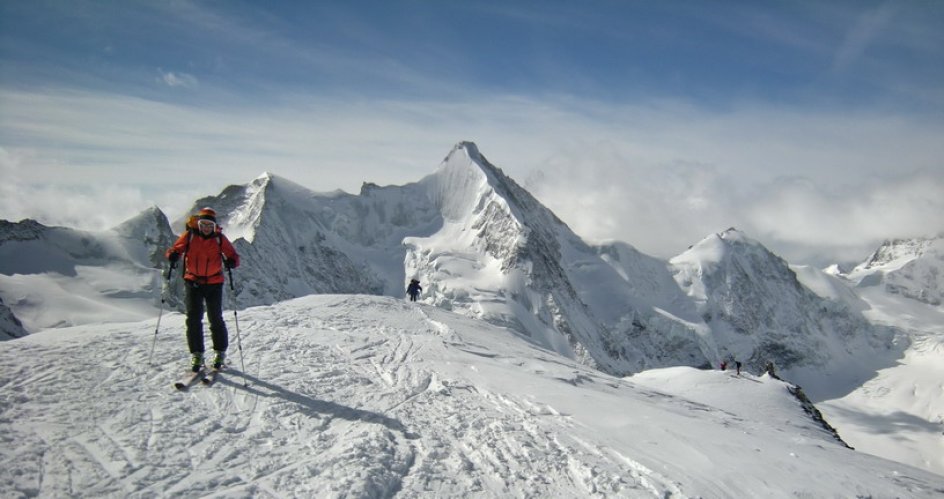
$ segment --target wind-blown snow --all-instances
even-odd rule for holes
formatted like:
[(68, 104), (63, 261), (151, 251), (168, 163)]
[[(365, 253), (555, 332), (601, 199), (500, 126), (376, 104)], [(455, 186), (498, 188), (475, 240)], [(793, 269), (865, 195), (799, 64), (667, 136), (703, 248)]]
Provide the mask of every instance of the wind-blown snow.
[[(154, 321), (81, 327), (45, 332), (1, 343), (0, 416), (0, 497), (39, 496), (417, 497), (936, 497), (944, 492), (944, 477), (848, 449), (810, 418), (782, 382), (766, 377), (679, 368), (651, 372), (624, 379), (611, 377), (530, 344), (509, 331), (425, 305), (380, 297), (318, 295), (246, 310), (238, 315), (246, 370), (229, 370), (216, 385), (177, 393), (170, 384), (187, 364), (181, 314), (169, 314), (154, 337)], [(157, 340), (153, 366), (147, 366), (152, 338)], [(234, 347), (230, 361), (237, 368), (243, 359)]]

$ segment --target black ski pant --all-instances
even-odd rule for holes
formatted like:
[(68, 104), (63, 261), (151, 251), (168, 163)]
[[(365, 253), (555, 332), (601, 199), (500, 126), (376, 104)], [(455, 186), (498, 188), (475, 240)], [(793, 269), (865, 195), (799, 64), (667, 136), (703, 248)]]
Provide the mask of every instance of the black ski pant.
[(185, 281), (186, 292), (185, 296), (187, 319), (187, 337), (190, 354), (204, 353), (203, 315), (205, 311), (209, 319), (213, 349), (219, 351), (226, 351), (228, 344), (228, 332), (222, 314), (222, 306), (223, 284), (201, 284), (191, 281)]

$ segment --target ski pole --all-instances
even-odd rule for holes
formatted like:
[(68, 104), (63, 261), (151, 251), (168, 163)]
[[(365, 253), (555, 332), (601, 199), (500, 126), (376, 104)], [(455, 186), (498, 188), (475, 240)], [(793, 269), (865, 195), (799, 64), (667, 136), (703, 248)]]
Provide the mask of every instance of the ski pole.
[(158, 334), (164, 306), (166, 300), (165, 296), (168, 289), (168, 284), (171, 278), (173, 270), (175, 267), (175, 263), (171, 262), (164, 274), (164, 280), (162, 284), (160, 309), (158, 317), (151, 349), (149, 356), (148, 364), (152, 366), (152, 360)]
[[(231, 268), (227, 268), (227, 269), (231, 291), (231, 299), (234, 315), (234, 321), (236, 332), (237, 345), (239, 350), (240, 356), (241, 368), (243, 373), (246, 374), (243, 350), (241, 344), (241, 339), (238, 321), (238, 316), (236, 298), (236, 288)], [(248, 380), (243, 385), (248, 387)]]

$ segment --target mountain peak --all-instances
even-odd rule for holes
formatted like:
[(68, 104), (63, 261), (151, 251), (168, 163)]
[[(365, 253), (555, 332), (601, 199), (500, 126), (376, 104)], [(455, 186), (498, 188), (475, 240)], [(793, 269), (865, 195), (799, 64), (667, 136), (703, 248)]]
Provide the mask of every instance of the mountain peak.
[(134, 233), (145, 227), (149, 228), (159, 226), (164, 226), (169, 223), (165, 214), (158, 206), (154, 205), (124, 221), (112, 229), (120, 233), (126, 233), (130, 232)]
[(731, 227), (720, 233), (718, 233), (718, 237), (729, 241), (746, 242), (751, 241), (745, 234), (734, 227)]
[(712, 268), (716, 265), (727, 260), (739, 252), (733, 248), (750, 248), (766, 253), (770, 253), (762, 244), (750, 238), (743, 232), (732, 227), (724, 231), (710, 235), (693, 245), (686, 251), (670, 260), (675, 265), (693, 264), (702, 268)]
[(884, 268), (886, 269), (897, 268), (916, 258), (921, 257), (929, 248), (933, 246), (936, 240), (944, 240), (941, 236), (937, 238), (924, 238), (902, 239), (885, 240), (879, 248), (868, 257), (866, 261), (856, 267), (855, 271), (863, 271), (878, 268)]
[(476, 144), (470, 141), (459, 141), (452, 149), (443, 161), (449, 161), (455, 154), (463, 154), (470, 159), (474, 161), (479, 161), (482, 157)]
[(467, 169), (471, 168), (484, 174), (488, 183), (495, 186), (509, 182), (510, 180), (498, 167), (489, 162), (479, 150), (476, 144), (470, 141), (462, 141), (457, 143), (443, 161), (441, 168), (456, 168)]

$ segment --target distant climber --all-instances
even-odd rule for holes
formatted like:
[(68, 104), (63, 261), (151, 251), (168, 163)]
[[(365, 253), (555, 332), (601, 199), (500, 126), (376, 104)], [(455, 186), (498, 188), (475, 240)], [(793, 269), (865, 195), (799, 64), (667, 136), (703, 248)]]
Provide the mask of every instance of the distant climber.
[(720, 364), (720, 369), (723, 371), (725, 371), (727, 367), (727, 361), (722, 361)]
[(411, 279), (409, 286), (407, 288), (407, 292), (410, 298), (410, 301), (416, 301), (418, 296), (422, 290), (422, 286), (421, 286), (419, 281), (415, 279)]
[(738, 375), (742, 374), (741, 373), (742, 363), (739, 361), (735, 361), (736, 370)]

